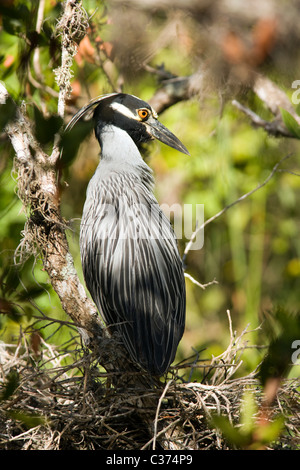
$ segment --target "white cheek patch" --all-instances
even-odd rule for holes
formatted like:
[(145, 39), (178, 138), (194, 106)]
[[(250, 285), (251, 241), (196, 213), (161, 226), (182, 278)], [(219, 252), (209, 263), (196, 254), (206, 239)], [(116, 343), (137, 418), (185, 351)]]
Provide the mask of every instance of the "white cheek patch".
[(137, 116), (132, 112), (125, 106), (122, 104), (117, 102), (113, 102), (110, 106), (113, 110), (117, 111), (127, 117), (133, 119), (137, 120)]
[(153, 117), (156, 119), (158, 119), (158, 115), (154, 109), (152, 108), (151, 107)]

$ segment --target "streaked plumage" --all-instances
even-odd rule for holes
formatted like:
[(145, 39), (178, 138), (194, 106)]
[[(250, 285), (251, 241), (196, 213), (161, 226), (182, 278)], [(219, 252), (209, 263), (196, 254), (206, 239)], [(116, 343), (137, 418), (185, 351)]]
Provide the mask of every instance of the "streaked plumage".
[[(185, 321), (185, 284), (182, 263), (177, 247), (177, 243), (171, 224), (162, 212), (153, 194), (153, 186), (154, 182), (151, 170), (142, 158), (138, 146), (154, 136), (187, 154), (185, 147), (165, 128), (156, 120), (157, 116), (148, 104), (131, 95), (119, 94), (110, 94), (95, 100), (79, 112), (70, 123), (70, 127), (86, 113), (94, 108), (95, 132), (101, 147), (101, 160), (88, 186), (81, 224), (80, 237), (80, 250), (85, 281), (93, 299), (110, 330), (118, 333), (132, 359), (154, 375), (161, 375), (166, 371), (175, 356), (178, 344), (183, 334)], [(138, 112), (142, 110), (149, 115), (145, 120), (140, 118)]]

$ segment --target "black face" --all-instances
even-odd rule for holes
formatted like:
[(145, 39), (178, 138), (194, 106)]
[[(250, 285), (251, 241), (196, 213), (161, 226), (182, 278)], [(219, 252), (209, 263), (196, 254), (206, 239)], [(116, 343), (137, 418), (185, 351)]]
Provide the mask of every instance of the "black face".
[(100, 102), (94, 112), (95, 128), (95, 134), (101, 144), (101, 129), (107, 124), (112, 124), (126, 131), (138, 146), (143, 143), (153, 139), (153, 136), (147, 132), (147, 129), (143, 122), (144, 120), (142, 113), (138, 111), (144, 110), (145, 117), (151, 116), (154, 112), (148, 103), (131, 95), (124, 94), (120, 94), (109, 97)]
[(156, 112), (151, 107), (148, 103), (134, 96), (121, 93), (115, 93), (101, 96), (95, 99), (79, 110), (67, 125), (66, 130), (71, 130), (80, 119), (90, 116), (92, 110), (95, 123), (95, 133), (101, 147), (101, 134), (105, 125), (110, 124), (118, 127), (126, 131), (131, 137), (138, 147), (143, 143), (153, 139), (157, 139), (169, 146), (181, 152), (189, 155), (189, 151), (185, 147), (174, 134), (158, 121)]

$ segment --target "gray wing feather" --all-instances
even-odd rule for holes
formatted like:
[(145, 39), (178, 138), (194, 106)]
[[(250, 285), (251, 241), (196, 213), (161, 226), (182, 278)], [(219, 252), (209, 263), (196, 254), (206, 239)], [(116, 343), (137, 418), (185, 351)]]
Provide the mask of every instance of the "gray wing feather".
[(146, 189), (133, 174), (120, 175), (116, 173), (100, 184), (91, 181), (89, 191), (93, 192), (87, 199), (84, 209), (81, 227), (81, 249), (83, 270), (87, 286), (99, 310), (110, 328), (119, 332), (125, 345), (133, 359), (154, 374), (162, 374), (173, 361), (179, 341), (183, 334), (185, 319), (185, 284), (181, 260), (178, 252), (176, 239), (169, 221), (163, 214), (151, 191)]

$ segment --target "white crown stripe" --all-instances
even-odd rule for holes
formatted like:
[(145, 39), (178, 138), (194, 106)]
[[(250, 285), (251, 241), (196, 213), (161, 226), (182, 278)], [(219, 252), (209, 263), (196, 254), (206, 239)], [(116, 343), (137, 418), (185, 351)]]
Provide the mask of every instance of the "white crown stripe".
[(129, 118), (137, 120), (138, 119), (137, 117), (132, 111), (122, 104), (117, 102), (113, 102), (110, 106), (112, 109), (119, 112), (125, 116)]

